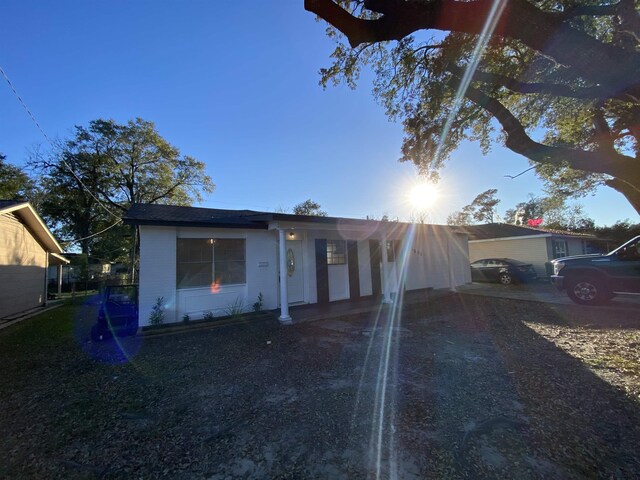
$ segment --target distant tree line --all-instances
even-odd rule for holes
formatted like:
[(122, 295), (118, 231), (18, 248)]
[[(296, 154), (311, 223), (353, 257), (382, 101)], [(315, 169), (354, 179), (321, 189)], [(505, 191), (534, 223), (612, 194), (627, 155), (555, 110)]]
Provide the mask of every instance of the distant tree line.
[(5, 155), (0, 155), (0, 199), (23, 199), (31, 202), (63, 245), (70, 249), (77, 248), (90, 259), (98, 259), (103, 262), (127, 262), (132, 270), (137, 246), (137, 230), (122, 224), (121, 218), (133, 203), (155, 203), (177, 205), (189, 205), (201, 201), (204, 195), (213, 192), (214, 184), (205, 171), (205, 163), (183, 154), (160, 135), (152, 122), (137, 118), (124, 124), (102, 119), (92, 121), (86, 126), (76, 126), (72, 137), (57, 142), (50, 151), (34, 150), (27, 164), (30, 175), (23, 170), (7, 163)]

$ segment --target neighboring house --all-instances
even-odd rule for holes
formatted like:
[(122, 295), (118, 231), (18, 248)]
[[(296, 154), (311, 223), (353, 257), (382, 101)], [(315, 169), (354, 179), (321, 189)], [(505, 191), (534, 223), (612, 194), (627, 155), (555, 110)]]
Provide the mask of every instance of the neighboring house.
[(29, 203), (9, 200), (0, 200), (0, 318), (10, 317), (27, 310), (47, 304), (47, 270), (49, 265), (61, 265), (68, 262), (62, 255), (62, 249), (44, 223)]
[(159, 205), (136, 204), (125, 215), (125, 223), (138, 225), (140, 234), (139, 293), (141, 326), (148, 324), (150, 311), (159, 297), (163, 299), (166, 322), (181, 321), (185, 315), (195, 320), (211, 312), (215, 315), (226, 315), (234, 305), (242, 304), (248, 311), (262, 294), (264, 309), (280, 309), (280, 321), (290, 323), (289, 305), (324, 303), (377, 295), (390, 303), (401, 284), (405, 290), (452, 288), (470, 282), (467, 236), (450, 227), (328, 217), (307, 216), (239, 210), (225, 210)]
[(487, 224), (459, 227), (469, 235), (469, 256), (471, 262), (486, 258), (510, 258), (532, 264), (540, 277), (549, 276), (546, 265), (551, 259), (594, 252), (596, 237), (591, 235), (582, 234), (500, 223)]

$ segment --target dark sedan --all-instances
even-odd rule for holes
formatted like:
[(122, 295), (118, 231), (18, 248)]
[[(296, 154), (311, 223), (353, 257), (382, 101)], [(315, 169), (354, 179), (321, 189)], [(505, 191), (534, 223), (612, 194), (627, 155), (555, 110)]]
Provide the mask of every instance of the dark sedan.
[(517, 282), (525, 282), (537, 279), (537, 275), (532, 265), (517, 260), (505, 258), (499, 259), (482, 259), (471, 263), (471, 273), (473, 281), (481, 281), (498, 282), (504, 285), (508, 285)]

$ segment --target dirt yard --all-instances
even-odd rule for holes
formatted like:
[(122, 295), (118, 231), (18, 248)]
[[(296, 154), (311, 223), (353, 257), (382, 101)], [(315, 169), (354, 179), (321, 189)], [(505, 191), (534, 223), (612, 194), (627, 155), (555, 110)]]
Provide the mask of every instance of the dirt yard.
[(376, 478), (637, 478), (640, 474), (640, 310), (597, 309), (455, 294), (393, 317), (366, 315), (281, 327), (275, 320), (159, 337), (141, 337), (95, 346), (88, 341), (87, 327), (95, 316), (95, 306), (66, 307), (0, 332), (0, 405), (0, 478)]

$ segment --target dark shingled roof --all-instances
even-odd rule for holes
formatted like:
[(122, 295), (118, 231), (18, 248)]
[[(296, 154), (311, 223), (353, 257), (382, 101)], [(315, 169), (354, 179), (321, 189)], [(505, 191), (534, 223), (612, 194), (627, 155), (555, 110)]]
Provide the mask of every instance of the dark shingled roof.
[[(328, 217), (262, 212), (247, 210), (231, 210), (152, 204), (134, 204), (123, 218), (126, 224), (207, 227), (268, 229), (268, 223), (273, 221), (296, 222), (304, 222), (335, 225), (366, 225), (376, 227), (387, 223), (381, 221), (333, 217)], [(458, 227), (451, 227), (435, 225), (428, 225), (433, 229), (445, 229), (460, 233), (466, 233), (460, 231)], [(388, 225), (406, 226), (410, 224), (400, 222), (389, 222)]]
[(154, 204), (133, 204), (124, 217), (125, 223), (149, 225), (196, 226), (211, 227), (252, 228), (263, 229), (268, 228), (261, 217), (257, 222), (254, 217), (268, 215), (262, 212), (247, 210), (228, 210)]
[(491, 223), (489, 224), (461, 226), (460, 230), (468, 234), (470, 240), (479, 240), (525, 236), (542, 235), (568, 236), (586, 238), (596, 238), (591, 235), (564, 231), (532, 227), (501, 223)]
[(17, 205), (25, 203), (27, 203), (26, 201), (12, 200), (0, 200), (0, 209), (3, 209), (11, 207)]

